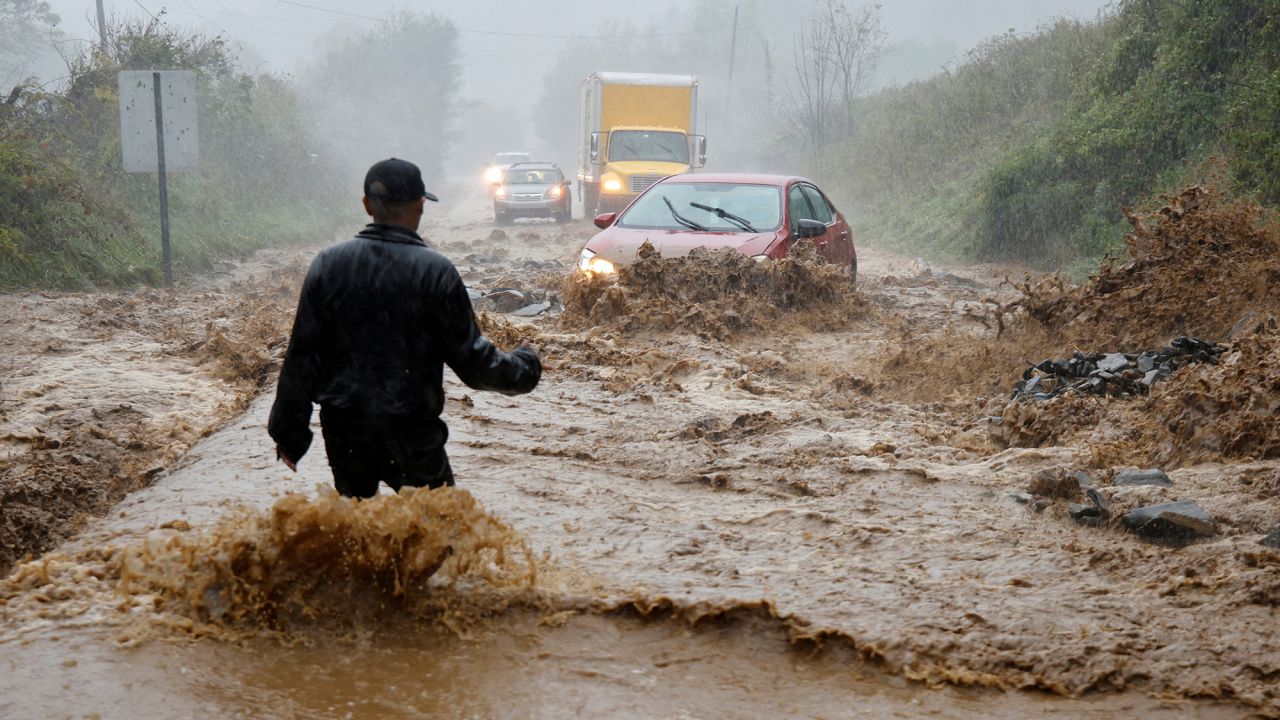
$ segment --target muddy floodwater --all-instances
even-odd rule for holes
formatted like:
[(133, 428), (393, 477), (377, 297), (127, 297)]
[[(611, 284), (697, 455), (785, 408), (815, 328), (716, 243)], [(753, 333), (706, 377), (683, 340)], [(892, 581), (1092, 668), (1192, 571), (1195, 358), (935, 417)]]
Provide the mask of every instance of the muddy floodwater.
[[(926, 278), (914, 260), (860, 248), (859, 291), (802, 312), (709, 306), (669, 317), (631, 295), (591, 323), (559, 309), (531, 318), (489, 314), (484, 324), (501, 344), (526, 338), (542, 350), (548, 370), (534, 394), (513, 398), (471, 391), (448, 375), (446, 418), (458, 488), (348, 501), (333, 496), (320, 442), (292, 474), (276, 461), (265, 427), (274, 382), (247, 388), (199, 354), (128, 339), (146, 323), (71, 343), (95, 312), (78, 298), (6, 297), (5, 313), (32, 307), (50, 316), (3, 339), (26, 359), (4, 377), (3, 433), (9, 468), (80, 447), (65, 419), (70, 406), (117, 435), (139, 427), (140, 481), (106, 512), (74, 518), (51, 551), (15, 565), (0, 590), (0, 718), (411, 718), (1276, 717), (1280, 654), (1274, 598), (1278, 562), (1249, 533), (1272, 517), (1274, 502), (1239, 499), (1242, 478), (1269, 477), (1275, 463), (1200, 464), (1170, 470), (1176, 487), (1134, 490), (1153, 502), (1190, 492), (1225, 521), (1223, 533), (1184, 547), (1148, 543), (1118, 529), (1073, 523), (1062, 500), (1034, 505), (1017, 496), (1040, 469), (1089, 466), (1089, 450), (1078, 445), (1001, 449), (992, 443), (984, 400), (931, 385), (930, 361), (887, 363), (910, 337), (976, 338), (996, 331), (975, 319), (1009, 267), (935, 268)], [(563, 292), (560, 284), (592, 226), (520, 223), (496, 235), (476, 210), (430, 222), (424, 230), (476, 288)], [(202, 305), (231, 304), (237, 278), (251, 275), (263, 303), (250, 315), (277, 337), (291, 317), (291, 302), (309, 251), (267, 255), (208, 282)], [(38, 527), (39, 505), (29, 499), (27, 526)], [(64, 341), (40, 350), (50, 332)]]

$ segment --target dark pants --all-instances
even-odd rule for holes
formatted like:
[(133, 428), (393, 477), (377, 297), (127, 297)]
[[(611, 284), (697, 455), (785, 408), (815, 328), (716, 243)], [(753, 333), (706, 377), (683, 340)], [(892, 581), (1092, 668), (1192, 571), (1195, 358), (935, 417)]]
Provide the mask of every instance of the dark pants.
[(437, 487), (454, 485), (453, 474), (444, 448), (445, 434), (443, 423), (434, 418), (427, 421), (385, 416), (361, 416), (337, 410), (321, 408), (321, 424), (328, 460), (334, 476), (335, 488), (342, 496), (368, 498), (377, 494), (379, 483), (384, 482), (396, 492), (402, 487)]

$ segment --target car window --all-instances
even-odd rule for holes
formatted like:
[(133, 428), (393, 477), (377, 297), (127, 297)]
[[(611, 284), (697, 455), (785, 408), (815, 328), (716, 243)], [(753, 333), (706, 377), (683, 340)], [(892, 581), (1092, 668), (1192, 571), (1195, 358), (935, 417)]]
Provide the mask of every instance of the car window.
[(538, 184), (551, 183), (554, 176), (558, 176), (558, 172), (550, 169), (527, 169), (518, 168), (508, 171), (505, 181), (508, 184)]
[(834, 215), (834, 211), (823, 195), (814, 187), (810, 185), (803, 185), (801, 186), (804, 195), (809, 202), (812, 209), (814, 218), (826, 224), (833, 222)]
[(788, 194), (788, 200), (790, 211), (790, 220), (793, 231), (797, 229), (799, 220), (804, 219), (816, 219), (808, 200), (805, 196), (800, 185), (797, 184), (792, 186)]

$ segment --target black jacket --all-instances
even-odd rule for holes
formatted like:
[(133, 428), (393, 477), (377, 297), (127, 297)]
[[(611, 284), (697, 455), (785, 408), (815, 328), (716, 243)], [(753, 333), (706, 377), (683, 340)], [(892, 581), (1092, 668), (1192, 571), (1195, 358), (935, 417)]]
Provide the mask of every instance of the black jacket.
[(353, 239), (322, 250), (312, 262), (302, 288), (292, 332), (267, 430), (283, 452), (295, 462), (305, 454), (313, 438), (309, 427), (313, 402), (348, 417), (376, 416), (429, 425), (439, 431), (423, 441), (439, 447), (446, 441), (446, 427), (439, 417), (443, 408), (442, 366), (447, 363), (465, 384), (479, 390), (493, 390), (512, 395), (530, 392), (540, 380), (541, 364), (536, 352), (522, 347), (509, 354), (500, 351), (479, 332), (469, 297), (457, 270), (447, 258), (428, 247), (419, 235), (405, 227), (370, 224)]

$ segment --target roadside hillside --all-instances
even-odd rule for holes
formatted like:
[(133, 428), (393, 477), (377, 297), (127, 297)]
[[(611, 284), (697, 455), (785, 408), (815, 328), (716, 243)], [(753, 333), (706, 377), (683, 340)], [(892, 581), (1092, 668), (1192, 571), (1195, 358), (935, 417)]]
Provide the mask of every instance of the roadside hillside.
[(1274, 208), (1280, 200), (1280, 40), (1280, 13), (1274, 0), (1120, 0), (1109, 14), (1093, 22), (1063, 20), (1030, 34), (1005, 34), (978, 47), (960, 64), (930, 79), (868, 97), (860, 105), (854, 131), (832, 150), (842, 158), (836, 182), (863, 241), (917, 252), (1029, 263), (1086, 274), (1103, 254), (1119, 249), (1129, 225), (1118, 209), (1152, 204), (1147, 198), (1201, 180), (1206, 173), (1221, 171), (1229, 181), (1227, 189)]

